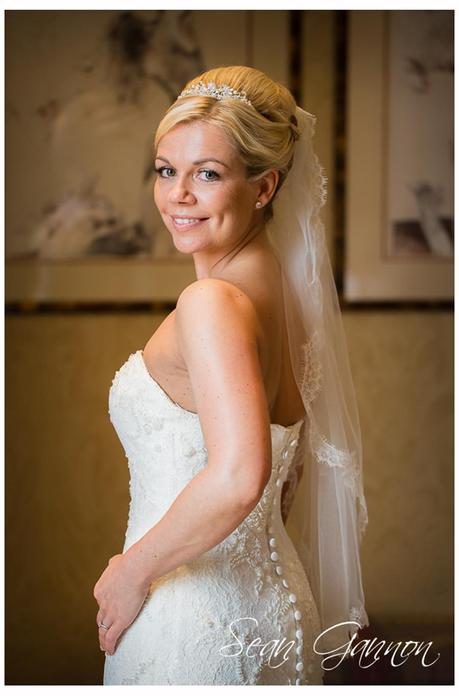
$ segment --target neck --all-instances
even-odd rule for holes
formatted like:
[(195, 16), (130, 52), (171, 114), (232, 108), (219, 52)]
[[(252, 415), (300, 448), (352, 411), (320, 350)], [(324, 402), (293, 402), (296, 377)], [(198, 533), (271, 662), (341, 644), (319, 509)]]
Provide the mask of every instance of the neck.
[(271, 246), (269, 242), (265, 225), (263, 221), (258, 221), (235, 246), (228, 250), (224, 250), (216, 257), (202, 259), (199, 254), (193, 255), (197, 279), (208, 278), (224, 278), (227, 273), (231, 271), (232, 267), (239, 263), (256, 250), (265, 249)]

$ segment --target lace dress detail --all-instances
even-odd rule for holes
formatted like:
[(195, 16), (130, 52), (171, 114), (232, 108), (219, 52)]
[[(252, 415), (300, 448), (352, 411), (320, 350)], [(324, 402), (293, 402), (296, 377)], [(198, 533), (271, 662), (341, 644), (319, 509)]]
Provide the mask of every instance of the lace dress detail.
[[(307, 576), (282, 522), (280, 502), (282, 487), (289, 473), (303, 420), (288, 427), (272, 423), (272, 470), (270, 479), (257, 505), (233, 532), (207, 552), (152, 582), (146, 599), (137, 617), (120, 637), (114, 654), (105, 656), (103, 684), (194, 685), (276, 685), (322, 684), (323, 670), (312, 645), (320, 632), (320, 623)], [(109, 393), (109, 416), (126, 453), (130, 476), (130, 504), (123, 551), (145, 534), (164, 514), (184, 487), (207, 463), (207, 453), (198, 415), (174, 403), (149, 373), (140, 350), (131, 355), (115, 375)]]
[(303, 376), (301, 387), (301, 393), (305, 395), (306, 402), (305, 406), (308, 407), (321, 389), (323, 376), (322, 373), (322, 367), (320, 359), (320, 340), (318, 332), (314, 332), (308, 341), (301, 346), (301, 355), (300, 372)]
[[(302, 375), (301, 392), (304, 397), (304, 403), (308, 419), (312, 420), (310, 407), (322, 387), (322, 366), (320, 358), (320, 339), (316, 330), (311, 336), (307, 342), (302, 345), (301, 352), (300, 370)], [(295, 461), (289, 468), (282, 500), (282, 515), (284, 520), (286, 520), (293, 503), (294, 498), (298, 487), (304, 460), (304, 450), (305, 446), (304, 437), (299, 437), (299, 443), (298, 450), (295, 454)]]

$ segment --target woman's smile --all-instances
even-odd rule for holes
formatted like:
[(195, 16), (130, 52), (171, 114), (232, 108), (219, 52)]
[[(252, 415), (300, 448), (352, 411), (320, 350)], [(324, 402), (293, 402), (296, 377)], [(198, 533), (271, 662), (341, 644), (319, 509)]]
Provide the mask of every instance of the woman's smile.
[(189, 218), (183, 217), (177, 217), (171, 216), (174, 225), (176, 229), (187, 230), (196, 227), (202, 223), (206, 222), (209, 218), (193, 218), (190, 216)]

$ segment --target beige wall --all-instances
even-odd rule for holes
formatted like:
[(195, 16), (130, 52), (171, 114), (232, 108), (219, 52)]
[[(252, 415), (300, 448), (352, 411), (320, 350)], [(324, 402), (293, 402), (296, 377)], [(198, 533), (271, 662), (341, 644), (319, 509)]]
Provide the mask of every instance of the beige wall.
[[(125, 455), (108, 418), (108, 392), (113, 376), (131, 352), (144, 346), (162, 318), (161, 314), (114, 312), (6, 316), (6, 629), (6, 683), (44, 683), (84, 684), (101, 682), (103, 656), (99, 649), (95, 622), (97, 606), (91, 591), (109, 557), (122, 549), (128, 509), (128, 473)], [(346, 312), (344, 318), (361, 417), (369, 526), (361, 551), (368, 613), (376, 625), (397, 621), (420, 624), (452, 619), (453, 315), (448, 312), (395, 310)], [(310, 60), (305, 72), (307, 108), (325, 119), (319, 137), (319, 155), (333, 178), (333, 107), (332, 90), (333, 26), (331, 12), (306, 13), (305, 56), (317, 55), (317, 65)], [(327, 234), (331, 234), (333, 206), (330, 202)]]

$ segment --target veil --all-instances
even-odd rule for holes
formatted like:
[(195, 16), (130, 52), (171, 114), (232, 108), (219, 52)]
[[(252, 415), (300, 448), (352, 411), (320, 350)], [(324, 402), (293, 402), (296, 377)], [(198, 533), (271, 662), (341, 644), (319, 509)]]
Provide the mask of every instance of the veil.
[(298, 535), (293, 541), (306, 572), (317, 607), (323, 634), (318, 643), (318, 651), (335, 649), (346, 644), (359, 628), (369, 624), (361, 578), (360, 543), (368, 522), (368, 517), (362, 478), (362, 449), (359, 417), (336, 287), (325, 242), (323, 226), (318, 213), (326, 200), (326, 177), (312, 146), (316, 117), (297, 106), (296, 113), (300, 135), (294, 146), (295, 152), (292, 167), (273, 201), (273, 217), (267, 222), (267, 233), (281, 266), (284, 307), (292, 369), (307, 413), (299, 437), (298, 449), (303, 464)]

